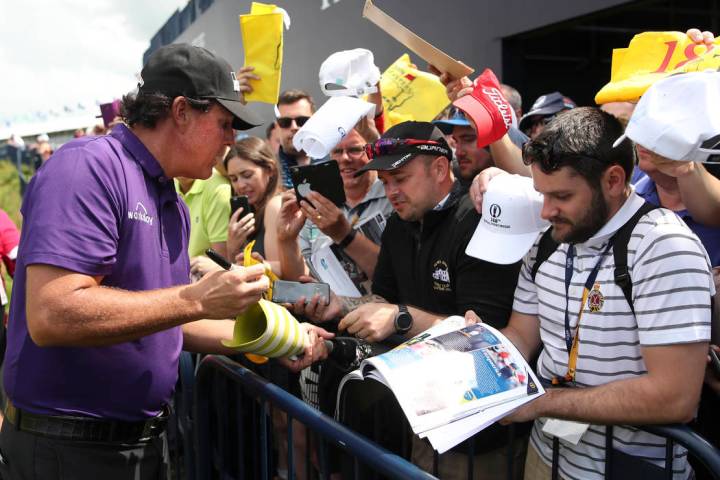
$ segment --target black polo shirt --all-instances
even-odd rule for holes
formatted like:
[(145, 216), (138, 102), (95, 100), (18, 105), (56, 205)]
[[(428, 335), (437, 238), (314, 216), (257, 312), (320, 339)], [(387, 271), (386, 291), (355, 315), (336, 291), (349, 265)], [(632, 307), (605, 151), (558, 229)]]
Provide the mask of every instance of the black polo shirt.
[(497, 265), (465, 255), (465, 249), (479, 222), (480, 218), (464, 188), (456, 181), (443, 208), (425, 213), (422, 223), (403, 221), (395, 212), (389, 219), (382, 238), (381, 248), (373, 279), (372, 292), (381, 296), (391, 303), (408, 304), (430, 312), (445, 315), (462, 315), (468, 310), (473, 310), (487, 323), (499, 329), (506, 325), (510, 315), (520, 266), (519, 262), (512, 265)]

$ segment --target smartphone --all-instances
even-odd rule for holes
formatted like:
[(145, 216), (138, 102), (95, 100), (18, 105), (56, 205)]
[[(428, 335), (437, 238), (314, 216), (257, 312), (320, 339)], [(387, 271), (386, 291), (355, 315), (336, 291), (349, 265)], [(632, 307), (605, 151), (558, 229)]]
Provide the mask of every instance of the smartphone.
[(249, 213), (254, 213), (254, 210), (250, 204), (247, 196), (242, 195), (240, 196), (235, 196), (231, 197), (230, 202), (230, 208), (231, 210), (230, 215), (232, 216), (239, 208), (243, 207), (243, 212), (242, 217)]
[(325, 283), (303, 283), (291, 281), (277, 280), (273, 283), (271, 302), (280, 303), (287, 303), (294, 304), (301, 297), (305, 297), (305, 303), (309, 303), (313, 296), (317, 294), (320, 296), (320, 301), (327, 305), (330, 298), (330, 291), (329, 284)]
[(304, 199), (307, 194), (312, 191), (319, 193), (339, 207), (343, 206), (346, 200), (342, 179), (337, 161), (332, 160), (322, 163), (304, 166), (295, 166), (290, 169), (293, 184), (298, 202)]

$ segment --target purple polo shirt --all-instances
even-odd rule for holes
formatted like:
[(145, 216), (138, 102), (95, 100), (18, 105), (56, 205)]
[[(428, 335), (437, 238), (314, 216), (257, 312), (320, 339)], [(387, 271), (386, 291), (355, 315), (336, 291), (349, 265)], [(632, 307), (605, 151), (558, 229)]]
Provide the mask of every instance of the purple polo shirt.
[(64, 145), (38, 171), (29, 185), (22, 206), (23, 222), (10, 315), (4, 370), (4, 384), (8, 395), (17, 407), (35, 413), (54, 415), (77, 415), (124, 420), (137, 420), (156, 415), (170, 399), (176, 382), (178, 360), (182, 345), (182, 330), (177, 327), (125, 343), (91, 348), (57, 347), (40, 348), (34, 344), (27, 332), (25, 305), (26, 266), (34, 264), (47, 264), (88, 275), (103, 277), (102, 285), (132, 291), (143, 291), (189, 283), (189, 260), (187, 252), (189, 225), (187, 209), (176, 193), (172, 179), (165, 178), (158, 162), (133, 133), (121, 124), (107, 136), (81, 138)]

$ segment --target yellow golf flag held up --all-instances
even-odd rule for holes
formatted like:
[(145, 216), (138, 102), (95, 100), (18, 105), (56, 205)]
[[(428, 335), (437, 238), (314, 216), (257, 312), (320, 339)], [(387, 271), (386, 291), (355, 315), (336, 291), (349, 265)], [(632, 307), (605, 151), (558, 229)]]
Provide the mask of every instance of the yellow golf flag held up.
[(421, 121), (432, 121), (449, 103), (445, 88), (436, 76), (428, 72), (423, 72), (412, 66), (409, 55), (403, 53), (382, 75), (380, 83), (385, 115), (385, 128), (410, 120)]
[(683, 32), (645, 32), (634, 36), (627, 48), (613, 50), (611, 73), (611, 81), (598, 92), (595, 98), (597, 104), (624, 101), (636, 102), (653, 82), (673, 74), (709, 70), (720, 70), (720, 38), (716, 39), (713, 45), (696, 44)]
[(272, 5), (253, 2), (250, 14), (240, 15), (239, 19), (245, 57), (245, 66), (254, 66), (254, 73), (259, 76), (261, 80), (249, 80), (253, 91), (245, 94), (245, 100), (277, 104), (280, 90), (283, 55), (283, 23), (289, 26), (289, 18), (284, 10)]

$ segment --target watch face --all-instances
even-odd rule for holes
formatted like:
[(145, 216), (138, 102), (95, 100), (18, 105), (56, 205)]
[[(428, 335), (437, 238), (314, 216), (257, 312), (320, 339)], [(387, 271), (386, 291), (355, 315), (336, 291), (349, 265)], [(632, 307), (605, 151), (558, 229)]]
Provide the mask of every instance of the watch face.
[(405, 312), (400, 312), (397, 316), (395, 321), (396, 329), (400, 332), (407, 332), (411, 328), (413, 319), (409, 313)]

